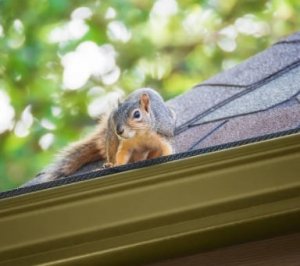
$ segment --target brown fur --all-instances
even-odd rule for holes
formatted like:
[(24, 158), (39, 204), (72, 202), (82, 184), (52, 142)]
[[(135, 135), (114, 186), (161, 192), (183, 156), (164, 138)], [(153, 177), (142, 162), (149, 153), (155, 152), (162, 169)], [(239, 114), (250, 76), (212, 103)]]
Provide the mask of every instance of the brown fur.
[(160, 156), (164, 156), (172, 154), (172, 148), (170, 144), (164, 138), (160, 136), (157, 133), (149, 131), (151, 132), (145, 132), (142, 134), (138, 135), (134, 138), (121, 140), (115, 158), (114, 165), (120, 165), (125, 164), (129, 162), (136, 162), (142, 160), (155, 158)]
[(57, 178), (70, 175), (75, 172), (85, 164), (99, 160), (105, 160), (106, 156), (105, 137), (107, 133), (107, 122), (108, 116), (103, 114), (95, 131), (93, 132), (83, 140), (76, 142), (72, 144), (65, 149), (61, 151), (52, 165), (51, 165), (42, 173), (40, 178), (46, 181), (57, 179)]

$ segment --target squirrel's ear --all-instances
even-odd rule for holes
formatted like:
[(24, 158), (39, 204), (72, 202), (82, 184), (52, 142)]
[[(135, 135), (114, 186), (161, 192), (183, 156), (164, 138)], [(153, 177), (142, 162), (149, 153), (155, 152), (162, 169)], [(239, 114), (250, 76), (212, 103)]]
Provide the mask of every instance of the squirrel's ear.
[(145, 109), (146, 112), (150, 112), (149, 111), (150, 100), (149, 97), (147, 93), (143, 93), (141, 96), (140, 101), (140, 106), (144, 109)]
[(119, 97), (118, 98), (118, 107), (120, 107), (121, 103), (121, 101)]

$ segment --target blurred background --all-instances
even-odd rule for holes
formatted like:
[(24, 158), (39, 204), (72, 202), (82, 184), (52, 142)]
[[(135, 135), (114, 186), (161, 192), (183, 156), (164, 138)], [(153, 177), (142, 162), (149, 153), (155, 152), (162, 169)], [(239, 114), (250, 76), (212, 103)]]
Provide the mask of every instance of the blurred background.
[(279, 39), (300, 29), (300, 0), (243, 1), (233, 0), (222, 1), (218, 0), (197, 1), (191, 0), (112, 0), (108, 1), (92, 0), (28, 0), (24, 1), (10, 0), (0, 0), (0, 191), (14, 188), (30, 179), (51, 161), (55, 153), (65, 145), (82, 137), (92, 130), (97, 116), (119, 97), (127, 94), (138, 87), (151, 87), (156, 89), (167, 99), (174, 97), (212, 76), (237, 64), (271, 45)]

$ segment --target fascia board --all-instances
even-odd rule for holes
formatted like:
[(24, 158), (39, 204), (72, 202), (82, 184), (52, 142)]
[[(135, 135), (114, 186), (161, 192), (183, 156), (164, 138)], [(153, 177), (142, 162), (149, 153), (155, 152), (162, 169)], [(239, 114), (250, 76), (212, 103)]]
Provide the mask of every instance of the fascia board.
[(0, 265), (28, 265), (39, 264), (52, 265), (97, 264), (110, 265), (127, 263), (129, 265), (144, 263), (176, 255), (183, 255), (199, 251), (300, 230), (300, 134), (288, 136), (184, 159), (144, 168), (62, 186), (0, 200)]

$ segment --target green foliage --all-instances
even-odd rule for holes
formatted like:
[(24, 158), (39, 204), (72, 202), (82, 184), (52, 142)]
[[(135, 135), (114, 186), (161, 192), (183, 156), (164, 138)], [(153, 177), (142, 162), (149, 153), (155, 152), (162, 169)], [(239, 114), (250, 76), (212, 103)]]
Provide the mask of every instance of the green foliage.
[[(163, 0), (158, 1), (118, 0), (105, 1), (93, 0), (78, 1), (58, 0), (30, 0), (24, 1), (0, 0), (0, 168), (0, 190), (7, 190), (18, 186), (31, 178), (50, 162), (57, 150), (86, 134), (93, 127), (95, 114), (109, 101), (123, 91), (127, 93), (139, 87), (154, 87), (167, 99), (182, 93), (196, 84), (225, 69), (235, 65), (269, 46), (280, 38), (298, 30), (300, 23), (300, 2), (296, 0), (275, 0), (265, 1), (249, 0), (243, 1), (231, 0), (227, 1)], [(90, 61), (78, 63), (80, 52), (83, 60), (87, 60), (89, 52), (97, 53), (99, 48), (102, 52), (98, 56), (90, 55)], [(91, 64), (96, 70), (88, 70)]]

